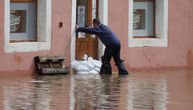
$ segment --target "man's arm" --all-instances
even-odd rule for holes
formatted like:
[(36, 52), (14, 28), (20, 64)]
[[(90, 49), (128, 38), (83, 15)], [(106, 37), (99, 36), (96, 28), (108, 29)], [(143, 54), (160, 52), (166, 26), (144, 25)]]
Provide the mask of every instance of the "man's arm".
[(77, 30), (77, 32), (84, 32), (90, 34), (98, 34), (102, 32), (93, 27), (79, 27)]

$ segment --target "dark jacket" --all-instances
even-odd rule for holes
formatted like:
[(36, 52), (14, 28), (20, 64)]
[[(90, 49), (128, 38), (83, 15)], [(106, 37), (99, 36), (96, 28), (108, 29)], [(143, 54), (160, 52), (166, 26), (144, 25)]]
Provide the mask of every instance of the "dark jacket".
[(84, 32), (90, 34), (96, 34), (104, 45), (106, 46), (110, 44), (120, 44), (120, 41), (114, 32), (108, 27), (102, 24), (100, 24), (94, 27), (80, 27), (76, 30), (79, 32)]

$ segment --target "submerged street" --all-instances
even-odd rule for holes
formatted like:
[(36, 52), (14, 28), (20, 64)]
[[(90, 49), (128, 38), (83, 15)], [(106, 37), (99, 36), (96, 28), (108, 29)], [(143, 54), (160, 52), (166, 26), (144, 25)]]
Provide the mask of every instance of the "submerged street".
[(193, 107), (193, 70), (169, 70), (165, 71), (155, 71), (133, 72), (128, 75), (124, 76), (120, 76), (116, 74), (111, 75), (80, 75), (74, 74), (51, 76), (42, 76), (14, 75), (1, 75), (0, 80), (0, 101), (1, 99), (0, 108), (2, 110), (191, 110)]

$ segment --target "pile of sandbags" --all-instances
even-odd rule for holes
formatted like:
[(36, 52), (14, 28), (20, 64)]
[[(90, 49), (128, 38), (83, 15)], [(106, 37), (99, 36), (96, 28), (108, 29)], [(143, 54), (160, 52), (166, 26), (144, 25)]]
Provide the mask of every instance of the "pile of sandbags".
[(101, 61), (93, 59), (92, 57), (88, 57), (87, 55), (83, 55), (85, 56), (81, 59), (83, 60), (78, 61), (76, 60), (71, 63), (71, 65), (72, 69), (76, 72), (74, 73), (81, 74), (99, 74), (100, 70), (102, 64)]

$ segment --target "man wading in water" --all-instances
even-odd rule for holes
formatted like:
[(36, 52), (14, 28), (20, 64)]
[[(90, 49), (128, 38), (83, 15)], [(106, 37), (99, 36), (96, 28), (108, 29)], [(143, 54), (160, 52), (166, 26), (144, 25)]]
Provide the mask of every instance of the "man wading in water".
[(102, 65), (100, 70), (100, 74), (112, 74), (112, 68), (110, 62), (112, 56), (114, 60), (117, 67), (118, 67), (118, 71), (120, 75), (128, 75), (128, 72), (123, 63), (123, 61), (120, 57), (120, 53), (121, 47), (120, 41), (114, 32), (108, 27), (100, 23), (100, 20), (98, 18), (94, 18), (96, 19), (93, 19), (93, 27), (79, 27), (75, 30), (78, 32), (84, 32), (90, 34), (96, 34), (104, 45), (106, 46), (104, 54), (101, 58), (102, 60)]

